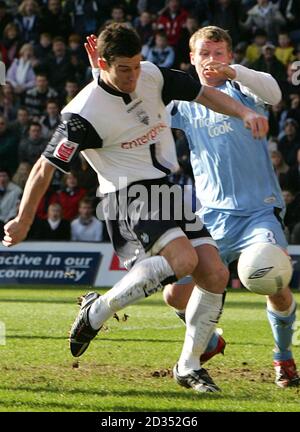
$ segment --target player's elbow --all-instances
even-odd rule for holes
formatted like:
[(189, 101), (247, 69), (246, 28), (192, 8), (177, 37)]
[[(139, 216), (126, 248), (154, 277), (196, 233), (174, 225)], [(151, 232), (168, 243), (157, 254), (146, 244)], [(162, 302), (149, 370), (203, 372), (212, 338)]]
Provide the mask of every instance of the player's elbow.
[(280, 88), (276, 80), (272, 77), (273, 83), (271, 90), (269, 93), (268, 101), (266, 101), (267, 103), (271, 105), (275, 105), (279, 103), (281, 101), (282, 97), (282, 93)]
[(278, 84), (276, 83), (277, 84), (276, 87), (273, 92), (272, 96), (272, 100), (271, 105), (275, 105), (279, 103), (281, 101), (282, 97), (282, 93), (280, 88)]

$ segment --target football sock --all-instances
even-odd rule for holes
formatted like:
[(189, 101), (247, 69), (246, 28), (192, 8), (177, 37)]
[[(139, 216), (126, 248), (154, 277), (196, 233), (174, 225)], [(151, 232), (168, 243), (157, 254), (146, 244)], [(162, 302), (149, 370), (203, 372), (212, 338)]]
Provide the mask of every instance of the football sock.
[[(219, 338), (219, 335), (217, 331), (214, 331), (214, 332), (210, 339), (206, 348), (205, 352), (210, 352), (214, 350), (217, 346)], [(178, 317), (185, 323), (185, 310), (176, 310), (175, 312)]]
[(292, 339), (293, 333), (293, 325), (295, 321), (296, 317), (296, 304), (294, 298), (292, 303), (287, 311), (280, 311), (274, 310), (270, 304), (267, 305), (267, 314), (271, 327), (276, 346), (275, 347), (273, 357), (274, 360), (288, 360), (294, 357), (293, 356), (291, 350)]
[(216, 323), (217, 323), (222, 311), (222, 294), (217, 294), (209, 292), (197, 286), (193, 290), (187, 305), (186, 312), (186, 330), (185, 339), (182, 352), (178, 364), (178, 371), (180, 375), (185, 375), (189, 373), (193, 370), (199, 370), (201, 366), (200, 363), (200, 355), (204, 352), (211, 337), (214, 332)]
[(162, 256), (155, 256), (145, 259), (138, 263), (116, 284), (107, 292), (93, 303), (88, 314), (90, 325), (95, 329), (99, 329), (106, 320), (111, 317), (114, 313), (127, 306), (134, 303), (142, 298), (147, 297), (162, 289), (167, 284), (175, 282), (177, 279), (171, 267), (166, 259)]
[[(217, 347), (219, 339), (219, 333), (216, 331), (214, 331), (214, 332), (212, 335), (204, 352), (209, 352), (213, 351)], [(185, 309), (183, 310), (175, 310), (176, 315), (185, 323)], [(225, 290), (223, 294), (222, 295), (222, 308), (223, 308), (225, 301), (227, 291)]]
[(185, 325), (185, 309), (183, 310), (175, 310), (175, 314), (184, 322)]

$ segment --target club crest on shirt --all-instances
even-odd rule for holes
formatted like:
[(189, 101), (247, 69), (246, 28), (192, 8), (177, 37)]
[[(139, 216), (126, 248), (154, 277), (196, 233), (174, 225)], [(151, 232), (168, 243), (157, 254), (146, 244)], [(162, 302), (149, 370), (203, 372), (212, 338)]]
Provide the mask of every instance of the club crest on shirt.
[(149, 125), (149, 117), (147, 113), (144, 110), (140, 109), (142, 110), (138, 110), (136, 114), (139, 121), (144, 124), (147, 125)]
[(147, 233), (143, 232), (140, 237), (141, 237), (142, 242), (146, 244), (149, 243), (150, 239), (149, 240), (149, 235)]
[(67, 140), (64, 139), (59, 143), (55, 149), (54, 154), (55, 157), (63, 161), (64, 162), (70, 162), (74, 155), (79, 145), (80, 144)]

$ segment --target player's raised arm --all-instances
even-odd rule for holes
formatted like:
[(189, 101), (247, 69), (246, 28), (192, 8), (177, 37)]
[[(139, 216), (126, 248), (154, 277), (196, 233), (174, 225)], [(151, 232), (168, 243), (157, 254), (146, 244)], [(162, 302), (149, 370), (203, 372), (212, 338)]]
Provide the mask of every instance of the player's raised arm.
[(40, 200), (48, 188), (55, 170), (55, 167), (48, 163), (47, 160), (41, 157), (34, 165), (31, 171), (25, 187), (18, 214), (15, 219), (11, 220), (5, 225), (4, 230), (5, 234), (2, 242), (4, 246), (11, 246), (17, 244), (25, 239), (32, 224)]
[(92, 74), (94, 79), (98, 79), (100, 74), (100, 70), (98, 61), (99, 55), (98, 57), (97, 46), (97, 37), (93, 34), (90, 35), (86, 37), (86, 42), (84, 43), (84, 47), (88, 56), (89, 62), (92, 69)]
[(202, 63), (202, 68), (208, 70), (210, 74), (210, 77), (222, 77), (227, 80), (230, 80), (238, 84), (242, 93), (246, 95), (255, 96), (262, 100), (265, 104), (274, 105), (280, 102), (282, 96), (280, 88), (277, 82), (269, 73), (253, 70), (239, 64), (230, 65), (226, 63), (215, 60), (207, 60)]
[(97, 38), (94, 34), (90, 34), (92, 35), (86, 37), (86, 41), (84, 44), (85, 49), (87, 53), (91, 67), (94, 68), (98, 68), (98, 62), (97, 43)]
[(246, 128), (252, 129), (251, 130), (253, 137), (259, 139), (265, 137), (268, 131), (268, 122), (266, 117), (259, 114), (243, 105), (224, 93), (211, 87), (203, 86), (202, 90), (195, 100), (197, 102), (206, 106), (212, 110), (224, 114), (237, 117), (242, 119)]

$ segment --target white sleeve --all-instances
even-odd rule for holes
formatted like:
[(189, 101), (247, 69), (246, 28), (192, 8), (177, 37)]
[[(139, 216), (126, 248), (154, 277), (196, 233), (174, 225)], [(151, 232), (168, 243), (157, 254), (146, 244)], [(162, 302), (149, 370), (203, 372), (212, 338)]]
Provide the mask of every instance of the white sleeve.
[(253, 70), (241, 65), (237, 64), (238, 65), (230, 65), (230, 67), (234, 69), (236, 73), (236, 77), (233, 81), (237, 82), (240, 86), (242, 92), (247, 95), (251, 96), (255, 99), (260, 99), (265, 103), (270, 105), (274, 105), (280, 102), (282, 96), (280, 88), (277, 82), (270, 74)]

